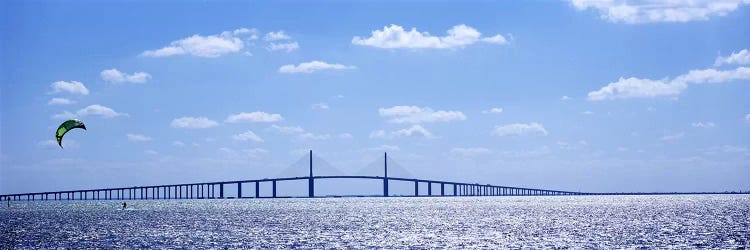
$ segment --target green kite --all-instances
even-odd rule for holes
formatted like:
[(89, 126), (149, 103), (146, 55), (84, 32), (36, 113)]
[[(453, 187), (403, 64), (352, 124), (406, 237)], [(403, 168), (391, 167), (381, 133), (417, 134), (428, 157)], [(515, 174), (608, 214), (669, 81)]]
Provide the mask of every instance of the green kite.
[(58, 127), (56, 134), (56, 138), (59, 145), (62, 149), (62, 140), (64, 135), (69, 131), (75, 128), (80, 128), (86, 130), (86, 128), (83, 122), (77, 119), (72, 119), (64, 122)]

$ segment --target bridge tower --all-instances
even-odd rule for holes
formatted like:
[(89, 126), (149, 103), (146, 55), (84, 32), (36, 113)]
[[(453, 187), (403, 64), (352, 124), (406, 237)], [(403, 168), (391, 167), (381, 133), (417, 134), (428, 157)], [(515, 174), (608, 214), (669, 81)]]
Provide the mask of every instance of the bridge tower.
[(314, 196), (314, 180), (313, 175), (312, 150), (310, 150), (309, 153), (309, 189), (308, 196), (309, 198), (313, 198)]
[(388, 185), (388, 179), (387, 152), (385, 152), (384, 155), (384, 173), (383, 186), (383, 190), (384, 194), (383, 195), (384, 197), (388, 197), (389, 196)]

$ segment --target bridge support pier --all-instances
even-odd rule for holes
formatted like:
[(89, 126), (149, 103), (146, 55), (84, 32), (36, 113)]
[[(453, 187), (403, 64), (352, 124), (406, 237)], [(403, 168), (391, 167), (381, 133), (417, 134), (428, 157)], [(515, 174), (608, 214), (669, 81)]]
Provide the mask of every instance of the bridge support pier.
[(256, 181), (255, 184), (255, 198), (259, 198), (260, 196), (260, 191), (259, 193), (260, 188), (259, 181)]
[(445, 185), (444, 183), (440, 183), (440, 196), (445, 196)]
[(308, 190), (308, 196), (309, 198), (313, 198), (314, 196), (314, 184), (313, 169), (312, 154), (312, 150), (310, 150), (309, 153), (309, 171)]
[(237, 182), (237, 199), (242, 198), (242, 187), (241, 182)]
[(275, 198), (277, 197), (277, 182), (278, 181), (274, 180), (272, 182), (272, 197)]
[(428, 196), (432, 196), (432, 182), (427, 182), (428, 188)]
[(420, 182), (416, 181), (413, 183), (415, 184), (414, 191), (414, 196), (417, 197), (419, 196), (419, 183)]
[(219, 196), (220, 194), (219, 198), (223, 199), (224, 197), (224, 185), (223, 183), (218, 185), (220, 185), (220, 192)]

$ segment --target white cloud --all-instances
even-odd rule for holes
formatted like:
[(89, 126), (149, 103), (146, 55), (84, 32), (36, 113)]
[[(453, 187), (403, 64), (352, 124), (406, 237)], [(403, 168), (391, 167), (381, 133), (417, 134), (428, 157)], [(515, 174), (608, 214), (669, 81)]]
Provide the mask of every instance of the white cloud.
[(96, 104), (92, 105), (90, 105), (78, 111), (77, 112), (76, 114), (81, 117), (86, 116), (98, 116), (106, 118), (110, 118), (118, 116), (128, 116), (128, 114), (123, 113), (119, 113), (108, 107), (102, 105)]
[(129, 134), (131, 133), (125, 135), (129, 141), (136, 142), (140, 142), (151, 141), (152, 139), (153, 138), (140, 134)]
[(413, 125), (411, 127), (389, 132), (384, 130), (379, 130), (371, 132), (370, 138), (380, 138), (389, 139), (399, 137), (404, 137), (421, 136), (425, 138), (435, 138), (435, 136), (430, 132), (423, 127), (419, 125)]
[(75, 101), (64, 98), (53, 98), (48, 101), (48, 105), (65, 105), (74, 104), (75, 102)]
[(501, 136), (528, 135), (539, 135), (544, 136), (548, 135), (547, 130), (542, 126), (544, 125), (534, 122), (526, 124), (527, 123), (517, 123), (500, 126), (496, 126), (492, 132), (492, 135)]
[(179, 147), (181, 147), (185, 146), (185, 143), (181, 142), (183, 141), (175, 140), (177, 141), (173, 141), (172, 145)]
[(676, 96), (685, 90), (689, 84), (716, 83), (730, 82), (737, 80), (750, 80), (750, 68), (746, 67), (739, 67), (732, 70), (718, 70), (714, 69), (692, 70), (671, 80), (665, 79), (659, 80), (641, 79), (632, 77), (630, 78), (621, 78), (616, 82), (610, 83), (606, 86), (596, 91), (588, 92), (588, 99), (594, 101), (613, 99), (642, 98), (664, 96)]
[(302, 128), (298, 126), (279, 126), (274, 124), (270, 127), (281, 133), (295, 136), (296, 139), (303, 140), (325, 140), (330, 138), (330, 135), (326, 134), (316, 134), (309, 132)]
[(742, 5), (750, 3), (748, 0), (673, 0), (669, 1), (657, 0), (643, 0), (637, 1), (615, 0), (571, 0), (572, 5), (579, 10), (593, 9), (598, 11), (602, 18), (614, 23), (638, 24), (642, 23), (665, 22), (685, 22), (703, 20), (707, 20), (711, 17), (716, 16), (724, 16), (734, 11)]
[(714, 69), (694, 70), (689, 71), (687, 74), (676, 77), (673, 82), (679, 82), (699, 84), (706, 83), (719, 83), (732, 81), (737, 80), (750, 80), (750, 67), (739, 67), (733, 70), (718, 70)]
[(157, 151), (153, 150), (148, 149), (150, 150), (145, 150), (144, 153), (150, 155), (158, 155), (159, 153)]
[(587, 115), (593, 115), (594, 113), (595, 112), (589, 111), (588, 110), (583, 112), (580, 114)]
[(209, 119), (205, 117), (181, 117), (173, 120), (170, 125), (175, 128), (187, 128), (196, 129), (209, 128), (213, 127), (218, 126), (218, 122)]
[(487, 154), (491, 152), (489, 149), (481, 147), (475, 147), (467, 148), (455, 147), (450, 150), (450, 154), (467, 157), (483, 154)]
[(735, 53), (733, 53), (729, 56), (725, 57), (718, 57), (715, 61), (714, 67), (715, 66), (719, 66), (729, 64), (750, 64), (750, 51), (744, 49), (739, 52)]
[(344, 139), (351, 139), (354, 137), (349, 133), (341, 133), (340, 135), (339, 133), (339, 138)]
[(684, 137), (684, 133), (681, 132), (676, 134), (666, 135), (660, 138), (660, 140), (665, 141), (672, 141), (680, 139)]
[(53, 115), (52, 118), (55, 119), (69, 119), (77, 117), (93, 116), (97, 116), (105, 118), (111, 118), (119, 116), (129, 116), (125, 113), (119, 113), (108, 107), (97, 104), (93, 104), (95, 105), (90, 105), (84, 108), (79, 110), (75, 113), (73, 113), (66, 111), (62, 113)]
[(89, 90), (87, 89), (83, 83), (76, 81), (72, 81), (68, 82), (64, 81), (58, 81), (51, 84), (52, 92), (53, 93), (60, 93), (64, 92), (72, 94), (88, 95), (89, 94)]
[(240, 52), (244, 45), (243, 38), (247, 40), (252, 40), (258, 38), (254, 34), (254, 30), (243, 28), (232, 31), (225, 31), (217, 35), (202, 36), (197, 34), (192, 36), (171, 42), (171, 44), (160, 49), (148, 50), (141, 53), (142, 56), (153, 57), (165, 57), (185, 54), (200, 57), (213, 58), (232, 53)]
[(264, 142), (264, 140), (258, 136), (252, 131), (249, 130), (245, 132), (240, 134), (235, 135), (232, 137), (234, 140), (245, 141), (252, 140), (250, 141), (259, 142)]
[(271, 32), (267, 33), (264, 37), (264, 40), (268, 41), (287, 40), (292, 38), (288, 35), (282, 30), (275, 32)]
[(715, 124), (712, 122), (695, 122), (691, 124), (692, 127), (701, 128), (711, 128), (715, 127)]
[(563, 96), (559, 99), (562, 101), (567, 101), (573, 99), (567, 96)]
[(463, 24), (454, 26), (447, 31), (447, 35), (442, 37), (434, 36), (426, 32), (420, 32), (413, 28), (409, 31), (398, 25), (392, 24), (390, 26), (386, 26), (381, 30), (376, 30), (372, 31), (371, 36), (366, 38), (356, 36), (352, 39), (352, 43), (356, 45), (369, 46), (380, 48), (409, 48), (413, 49), (428, 48), (441, 49), (460, 48), (480, 42), (496, 44), (506, 44), (507, 40), (501, 35), (497, 35), (490, 37), (482, 37), (480, 32), (473, 28)]
[(299, 44), (296, 42), (291, 42), (287, 43), (270, 43), (266, 48), (270, 51), (274, 51), (283, 50), (288, 53), (289, 52), (296, 50), (300, 48)]
[(501, 108), (492, 108), (488, 110), (483, 110), (482, 112), (483, 114), (498, 113), (502, 113), (503, 111), (503, 109)]
[(326, 103), (317, 103), (312, 106), (312, 109), (319, 109), (326, 110), (330, 108)]
[(353, 66), (348, 66), (340, 64), (331, 64), (321, 61), (310, 61), (312, 62), (301, 63), (296, 66), (292, 64), (281, 66), (278, 71), (280, 73), (294, 74), (297, 73), (311, 73), (316, 71), (325, 70), (340, 70), (353, 69), (357, 68)]
[(282, 121), (283, 117), (279, 114), (271, 114), (264, 112), (259, 111), (249, 112), (251, 113), (242, 112), (238, 114), (231, 114), (226, 118), (225, 122), (229, 123), (252, 122), (275, 122)]
[(150, 79), (151, 79), (151, 75), (145, 72), (136, 72), (132, 74), (123, 73), (118, 70), (115, 68), (101, 71), (100, 75), (102, 79), (106, 82), (113, 83), (121, 83), (125, 82), (134, 83), (144, 83)]
[(634, 77), (628, 78), (621, 78), (616, 82), (611, 83), (597, 91), (588, 92), (588, 99), (595, 101), (610, 99), (617, 99), (638, 98), (664, 96), (672, 96), (677, 95), (687, 88), (687, 85), (683, 83), (673, 83), (662, 80), (639, 79)]
[(394, 106), (390, 108), (381, 108), (378, 110), (380, 116), (390, 118), (389, 122), (394, 123), (419, 123), (444, 122), (466, 120), (466, 116), (460, 111), (445, 111), (441, 110), (435, 111), (428, 107), (406, 106)]
[(747, 114), (744, 118), (745, 121), (749, 123), (750, 123), (750, 114)]

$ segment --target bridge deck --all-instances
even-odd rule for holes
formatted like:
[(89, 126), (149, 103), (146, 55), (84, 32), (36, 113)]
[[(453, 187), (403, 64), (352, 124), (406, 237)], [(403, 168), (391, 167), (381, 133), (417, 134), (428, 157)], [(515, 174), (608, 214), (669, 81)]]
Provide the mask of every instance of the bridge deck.
[[(386, 187), (392, 181), (414, 182), (415, 186), (415, 196), (521, 196), (544, 195), (586, 195), (590, 193), (517, 187), (472, 183), (410, 178), (375, 176), (353, 176), (337, 175), (335, 176), (312, 176), (271, 178), (229, 181), (186, 183), (163, 185), (137, 186), (110, 188), (67, 190), (61, 191), (6, 194), (0, 195), (0, 199), (23, 200), (64, 200), (94, 200), (149, 199), (180, 199), (231, 198), (224, 196), (224, 190), (226, 185), (236, 185), (239, 198), (252, 198), (242, 196), (242, 184), (251, 183), (256, 184), (255, 198), (270, 198), (259, 196), (259, 183), (273, 182), (273, 195), (269, 197), (280, 198), (276, 193), (276, 183), (285, 181), (306, 180), (312, 182), (319, 179), (360, 179), (383, 180)], [(419, 195), (419, 183), (428, 183), (428, 195)], [(432, 189), (434, 185), (439, 185), (439, 193), (433, 194)], [(446, 194), (444, 186), (450, 186), (452, 192)], [(215, 194), (217, 185), (219, 189), (219, 194)], [(318, 197), (313, 195), (307, 197)], [(388, 196), (385, 192), (383, 196)]]

